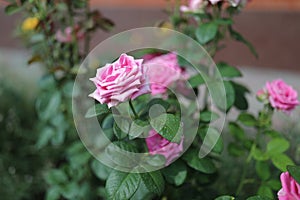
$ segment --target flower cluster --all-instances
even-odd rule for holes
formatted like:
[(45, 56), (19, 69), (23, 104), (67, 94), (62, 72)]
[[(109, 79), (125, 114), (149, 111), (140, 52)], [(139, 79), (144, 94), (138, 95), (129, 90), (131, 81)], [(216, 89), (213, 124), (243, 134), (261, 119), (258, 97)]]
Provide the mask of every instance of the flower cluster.
[(142, 59), (136, 59), (123, 53), (115, 63), (107, 64), (103, 67), (98, 69), (95, 77), (91, 79), (94, 82), (96, 89), (90, 96), (98, 101), (102, 104), (107, 103), (109, 107), (115, 106), (122, 102), (132, 99), (134, 99), (139, 96), (146, 93), (151, 93), (152, 95), (165, 94), (167, 90), (167, 88), (177, 81), (181, 79), (183, 72), (177, 61), (177, 55), (174, 53), (170, 53), (163, 55), (147, 55)]
[[(225, 1), (223, 0), (211, 0), (205, 1), (207, 0), (189, 0), (188, 5), (189, 6), (183, 5), (180, 8), (181, 13), (182, 12), (198, 12), (202, 10), (208, 3), (214, 5), (220, 2)], [(231, 6), (235, 7), (239, 6), (242, 2), (242, 0), (228, 0)]]

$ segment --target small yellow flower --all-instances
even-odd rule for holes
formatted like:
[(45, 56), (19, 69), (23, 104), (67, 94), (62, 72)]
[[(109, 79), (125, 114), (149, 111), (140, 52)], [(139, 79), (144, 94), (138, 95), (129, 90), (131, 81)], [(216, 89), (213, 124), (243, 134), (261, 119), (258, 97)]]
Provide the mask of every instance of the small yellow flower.
[(39, 19), (35, 17), (30, 17), (26, 18), (22, 24), (22, 30), (26, 32), (26, 31), (30, 31), (35, 29), (37, 26), (39, 22)]

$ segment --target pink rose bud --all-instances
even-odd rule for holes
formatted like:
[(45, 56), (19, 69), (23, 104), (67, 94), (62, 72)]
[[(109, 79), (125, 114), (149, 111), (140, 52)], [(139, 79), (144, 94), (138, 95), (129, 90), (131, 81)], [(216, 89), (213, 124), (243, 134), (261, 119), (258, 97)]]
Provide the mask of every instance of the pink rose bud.
[(73, 37), (73, 33), (74, 31), (77, 40), (80, 40), (84, 38), (84, 32), (79, 29), (81, 28), (77, 25), (76, 24), (74, 28), (69, 26), (70, 27), (66, 27), (63, 32), (60, 30), (57, 31), (55, 36), (57, 41), (61, 42), (62, 43), (68, 43), (72, 42)]
[(164, 138), (160, 135), (154, 130), (153, 129), (149, 131), (149, 135), (146, 139), (146, 142), (150, 155), (158, 155), (156, 154), (163, 155), (166, 159), (166, 166), (168, 165), (174, 160), (179, 157), (181, 153), (183, 150), (183, 137), (182, 139), (180, 143), (181, 144), (173, 143)]
[(180, 80), (182, 74), (182, 70), (179, 65), (177, 59), (177, 55), (174, 53), (169, 53), (159, 56), (155, 57), (145, 62), (145, 66), (147, 67), (147, 75), (149, 78), (149, 82), (151, 85), (151, 91), (152, 95), (162, 94), (166, 93), (168, 87), (170, 86), (177, 81)]
[(139, 59), (135, 60), (132, 56), (129, 56), (123, 53), (116, 62), (110, 64), (106, 64), (104, 67), (97, 69), (96, 77), (90, 79), (96, 85), (96, 90), (91, 94), (89, 96), (97, 100), (102, 104), (107, 103), (109, 107), (115, 106), (130, 99), (133, 99), (143, 94), (151, 92), (150, 91), (149, 85), (146, 79), (146, 74), (144, 66), (142, 64), (143, 60)]
[(296, 108), (299, 104), (297, 91), (295, 91), (292, 87), (288, 85), (283, 81), (279, 79), (271, 82), (267, 82), (266, 85), (266, 90), (268, 94), (268, 99), (270, 103), (273, 108), (287, 112), (289, 112)]
[(300, 200), (300, 186), (293, 178), (288, 172), (283, 172), (280, 177), (281, 181), (282, 187), (278, 193), (278, 199), (281, 200)]
[(257, 99), (262, 102), (265, 103), (269, 103), (268, 99), (268, 95), (266, 91), (264, 89), (260, 89), (256, 94)]

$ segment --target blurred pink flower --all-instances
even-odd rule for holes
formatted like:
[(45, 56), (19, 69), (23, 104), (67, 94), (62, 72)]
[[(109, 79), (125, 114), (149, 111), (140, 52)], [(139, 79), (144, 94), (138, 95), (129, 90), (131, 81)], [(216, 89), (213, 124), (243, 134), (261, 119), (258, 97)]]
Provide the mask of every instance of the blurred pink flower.
[[(234, 7), (238, 6), (240, 4), (241, 0), (228, 0), (230, 4)], [(223, 0), (209, 0), (211, 4), (215, 5), (217, 3), (221, 1), (225, 1)]]
[(77, 24), (74, 28), (69, 26), (70, 27), (66, 27), (63, 32), (60, 30), (57, 31), (55, 36), (57, 41), (58, 41), (62, 43), (68, 43), (72, 42), (73, 36), (74, 31), (75, 33), (76, 39), (79, 40), (83, 39), (84, 37), (84, 33)]
[(150, 155), (158, 155), (156, 154), (163, 155), (166, 159), (166, 166), (170, 164), (173, 160), (180, 156), (180, 155), (183, 150), (183, 137), (179, 144), (175, 143), (173, 143), (164, 138), (160, 135), (154, 130), (153, 129), (149, 131), (149, 135), (146, 139), (146, 142)]
[(288, 172), (283, 172), (280, 177), (281, 181), (282, 187), (278, 193), (278, 196), (279, 200), (300, 200), (300, 186), (293, 178)]
[(147, 69), (147, 75), (149, 79), (149, 82), (151, 86), (151, 91), (152, 95), (163, 94), (166, 92), (168, 87), (175, 82), (179, 80), (180, 80), (182, 74), (182, 70), (178, 63), (177, 59), (177, 55), (174, 53), (170, 53), (166, 54), (154, 57), (145, 62), (145, 66)]
[(266, 84), (266, 88), (265, 89), (268, 95), (268, 99), (272, 107), (276, 109), (288, 112), (293, 110), (297, 106), (299, 105), (298, 96), (297, 91), (296, 91), (290, 86), (280, 79), (271, 82), (267, 82)]
[(139, 59), (135, 60), (132, 56), (129, 56), (125, 54), (122, 54), (119, 59), (115, 62), (111, 64), (106, 64), (104, 67), (97, 69), (96, 77), (90, 79), (96, 85), (96, 90), (91, 94), (89, 96), (97, 100), (102, 104), (107, 103), (109, 107), (115, 106), (124, 101), (135, 98), (143, 94), (151, 92), (146, 79), (145, 69), (142, 64), (143, 60)]
[(183, 5), (181, 6), (180, 7), (180, 11), (183, 12), (196, 12), (200, 10), (198, 9), (201, 9), (205, 4), (203, 3), (206, 3), (202, 0), (189, 0), (188, 6)]

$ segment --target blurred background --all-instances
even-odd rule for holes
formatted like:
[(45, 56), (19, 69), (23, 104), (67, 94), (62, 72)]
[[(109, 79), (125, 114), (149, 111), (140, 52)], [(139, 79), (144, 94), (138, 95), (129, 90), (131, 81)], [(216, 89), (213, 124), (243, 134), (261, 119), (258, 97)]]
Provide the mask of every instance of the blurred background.
[[(43, 72), (42, 67), (35, 64), (28, 66), (26, 61), (30, 58), (30, 53), (15, 36), (14, 27), (23, 21), (21, 15), (8, 16), (4, 14), (5, 1), (0, 1), (0, 177), (0, 194), (7, 193), (3, 196), (16, 196), (12, 199), (19, 199), (18, 195), (23, 198), (25, 193), (30, 193), (29, 189), (34, 188), (34, 193), (39, 193), (40, 184), (29, 188), (28, 183), (32, 185), (40, 181), (31, 177), (39, 177), (40, 172), (37, 166), (32, 166), (30, 162), (34, 159), (36, 163), (43, 162), (43, 152), (38, 152), (34, 149), (35, 137), (34, 123), (36, 116), (34, 109), (34, 99), (37, 93), (37, 83)], [(282, 78), (300, 92), (300, 65), (298, 59), (300, 48), (300, 0), (252, 0), (244, 11), (237, 17), (235, 26), (256, 48), (259, 55), (258, 59), (252, 56), (248, 49), (240, 43), (228, 41), (227, 47), (217, 55), (217, 60), (224, 60), (231, 64), (236, 65), (244, 72), (244, 77), (240, 81), (245, 84), (254, 92), (263, 86), (267, 80)], [(93, 36), (91, 48), (112, 35), (128, 29), (155, 25), (167, 17), (164, 11), (171, 1), (161, 0), (91, 0), (92, 9), (100, 9), (105, 16), (113, 20), (116, 25), (112, 32), (106, 33), (99, 31)], [(300, 112), (298, 108), (289, 118), (282, 114), (277, 116), (276, 126), (284, 130), (292, 137), (299, 138), (299, 126)], [(250, 109), (257, 109), (259, 105), (255, 101), (253, 95), (249, 98), (251, 102)], [(32, 145), (31, 151), (22, 151), (22, 147)], [(14, 189), (6, 189), (7, 185), (14, 185)], [(300, 159), (300, 149), (299, 155), (295, 155), (298, 162)], [(18, 147), (14, 146), (18, 140)]]

